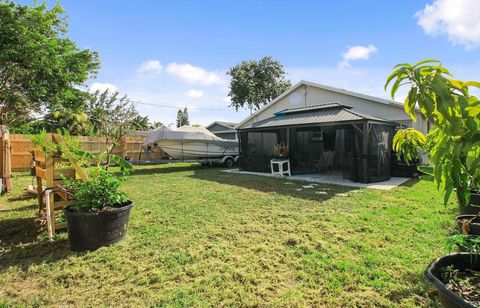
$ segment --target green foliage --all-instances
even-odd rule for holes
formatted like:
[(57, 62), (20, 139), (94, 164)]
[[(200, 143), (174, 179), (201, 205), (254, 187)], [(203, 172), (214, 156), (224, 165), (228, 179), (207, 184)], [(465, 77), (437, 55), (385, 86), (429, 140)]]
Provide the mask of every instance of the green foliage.
[(74, 179), (64, 179), (65, 183), (75, 191), (75, 199), (72, 208), (77, 211), (101, 211), (106, 207), (114, 207), (119, 206), (126, 200), (126, 194), (120, 191), (121, 179), (108, 171), (108, 164), (111, 162), (120, 166), (124, 174), (127, 174), (132, 168), (131, 164), (119, 156), (110, 153), (111, 148), (106, 148), (96, 156), (90, 152), (81, 150), (77, 141), (67, 132), (58, 131), (57, 134), (62, 137), (62, 142), (56, 143), (47, 140), (47, 132), (44, 130), (30, 138), (35, 145), (37, 150), (41, 151), (44, 156), (59, 155), (65, 159), (74, 159), (80, 166), (89, 167), (96, 160), (96, 168), (92, 169), (89, 177), (86, 182)]
[(35, 150), (39, 152), (45, 157), (47, 157), (52, 156), (57, 154), (59, 150), (58, 145), (51, 142), (47, 141), (47, 134), (46, 130), (43, 129), (37, 134), (29, 136), (30, 141), (32, 141)]
[(282, 64), (274, 60), (270, 57), (265, 57), (259, 61), (252, 60), (244, 61), (229, 70), (227, 74), (231, 76), (229, 97), (231, 98), (231, 106), (237, 110), (240, 108), (246, 108), (256, 110), (260, 108), (287, 90), (291, 85), (290, 81), (285, 79), (285, 73)]
[(404, 160), (408, 165), (419, 160), (419, 155), (418, 153), (419, 149), (423, 149), (426, 143), (426, 139), (424, 135), (418, 131), (412, 128), (405, 128), (407, 129), (402, 129), (397, 132), (393, 139), (393, 149), (399, 154), (396, 158)]
[(44, 121), (38, 120), (33, 120), (35, 121), (26, 122), (20, 121), (22, 122), (16, 123), (16, 121), (10, 122), (9, 131), (13, 134), (26, 134), (31, 135), (40, 133), (43, 130), (45, 130), (45, 125)]
[(106, 208), (120, 207), (127, 200), (127, 196), (125, 192), (120, 191), (122, 180), (113, 174), (102, 168), (95, 168), (90, 172), (88, 181), (84, 182), (80, 181), (73, 181), (65, 179), (68, 185), (74, 189), (75, 193), (75, 198), (73, 202), (69, 207), (78, 212), (102, 211)]
[(138, 117), (138, 113), (135, 108), (133, 103), (126, 94), (120, 97), (118, 90), (112, 94), (107, 89), (103, 92), (97, 91), (89, 97), (87, 108), (87, 112), (92, 124), (94, 133), (105, 137), (107, 150), (106, 157), (106, 164), (108, 168), (114, 146), (119, 144), (121, 139), (133, 125), (134, 120)]
[(188, 112), (187, 108), (185, 107), (183, 110), (183, 112), (180, 108), (177, 113), (176, 124), (177, 128), (183, 126), (188, 125), (190, 124)]
[[(395, 67), (393, 72), (388, 76), (385, 88), (391, 83), (391, 94), (393, 98), (400, 86), (407, 85), (410, 89), (404, 104), (406, 113), (415, 121), (418, 113), (426, 119), (434, 123), (434, 129), (429, 132), (425, 138), (424, 149), (430, 154), (430, 159), (433, 164), (433, 177), (437, 187), (444, 191), (444, 201), (447, 202), (452, 192), (456, 192), (461, 207), (468, 204), (471, 189), (477, 188), (480, 175), (480, 116), (478, 118), (480, 102), (476, 96), (470, 94), (469, 87), (480, 87), (480, 83), (472, 81), (465, 82), (451, 78), (451, 73), (436, 60), (423, 60), (413, 65), (407, 64), (400, 64)], [(413, 136), (418, 139), (418, 133), (405, 134), (405, 132), (401, 132), (396, 136), (398, 148), (410, 148), (416, 144), (418, 140), (399, 141), (403, 138), (409, 138)]]
[(40, 152), (44, 157), (47, 157), (57, 155), (64, 159), (72, 158), (81, 166), (90, 166), (93, 157), (89, 155), (85, 152), (80, 149), (80, 145), (76, 139), (66, 130), (62, 131), (63, 130), (58, 129), (56, 134), (62, 138), (63, 142), (61, 143), (56, 143), (47, 140), (47, 131), (43, 129), (39, 133), (34, 135), (30, 135), (29, 138), (34, 145), (35, 150)]
[(11, 1), (3, 1), (0, 5), (0, 114), (7, 114), (6, 123), (19, 126), (32, 120), (32, 111), (39, 111), (43, 107), (60, 104), (65, 100), (65, 95), (76, 96), (82, 93), (74, 87), (84, 83), (89, 77), (94, 76), (100, 65), (97, 54), (87, 49), (83, 50), (79, 49), (74, 42), (66, 37), (66, 19), (62, 8), (57, 4), (49, 10), (46, 3), (36, 4), (32, 7), (15, 3)]
[(135, 108), (133, 102), (129, 99), (127, 95), (120, 96), (119, 92), (110, 93), (108, 89), (103, 92), (97, 91), (90, 96), (87, 103), (87, 113), (92, 123), (94, 133), (106, 137), (111, 140), (118, 140), (132, 125), (133, 120), (139, 115)]
[(137, 116), (133, 118), (131, 122), (130, 129), (137, 131), (148, 131), (163, 126), (162, 122), (156, 121), (152, 123), (151, 123), (148, 117), (149, 116), (145, 116), (137, 115)]
[(92, 130), (92, 126), (88, 116), (84, 110), (80, 109), (71, 109), (60, 106), (45, 116), (46, 127), (51, 131), (54, 131), (60, 129), (67, 131), (73, 135), (89, 135)]
[(451, 252), (458, 250), (460, 247), (464, 251), (479, 254), (480, 252), (480, 236), (465, 235), (459, 233), (454, 235), (447, 238), (446, 249)]

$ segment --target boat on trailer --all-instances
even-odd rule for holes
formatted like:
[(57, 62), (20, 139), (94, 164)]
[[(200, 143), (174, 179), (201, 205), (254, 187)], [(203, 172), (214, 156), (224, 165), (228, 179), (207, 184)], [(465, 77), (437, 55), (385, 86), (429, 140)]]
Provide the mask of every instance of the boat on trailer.
[(144, 148), (150, 145), (156, 145), (166, 153), (173, 159), (185, 161), (197, 161), (203, 163), (225, 163), (230, 166), (237, 162), (239, 153), (238, 141), (234, 140), (227, 140), (218, 137), (204, 127), (199, 127), (183, 126), (174, 130), (166, 127), (162, 127), (154, 130), (149, 133), (143, 144)]

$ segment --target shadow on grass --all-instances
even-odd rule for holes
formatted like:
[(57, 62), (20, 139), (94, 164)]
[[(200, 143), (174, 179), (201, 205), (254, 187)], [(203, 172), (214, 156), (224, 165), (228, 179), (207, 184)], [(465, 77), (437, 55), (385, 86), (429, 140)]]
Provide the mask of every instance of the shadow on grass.
[(419, 178), (413, 178), (409, 179), (409, 180), (405, 182), (398, 186), (401, 187), (412, 187), (416, 185), (420, 180)]
[(176, 163), (171, 163), (173, 164), (155, 165), (156, 166), (142, 167), (138, 168), (136, 165), (130, 175), (143, 175), (162, 174), (166, 174), (180, 172), (190, 171), (194, 170), (209, 169), (219, 170), (219, 168), (214, 166), (203, 166), (199, 164), (180, 165), (180, 166)]
[(32, 264), (40, 264), (46, 262), (52, 262), (65, 257), (70, 253), (68, 242), (67, 240), (58, 240), (52, 243), (45, 240), (38, 242), (38, 236), (41, 231), (35, 217), (28, 218), (19, 218), (3, 220), (0, 221), (0, 269), (2, 270), (12, 266), (18, 266), (25, 270)]
[(0, 242), (2, 246), (12, 246), (17, 245), (23, 243), (28, 243), (32, 242), (36, 240), (39, 233), (38, 223), (34, 217), (29, 217), (27, 218), (20, 218), (6, 219), (0, 220)]
[(15, 246), (8, 249), (3, 254), (0, 250), (0, 271), (6, 270), (10, 267), (14, 266), (22, 268), (23, 270), (27, 270), (32, 264), (53, 263), (68, 256), (71, 252), (69, 248), (69, 244), (67, 239), (63, 239), (53, 242), (49, 242), (45, 240), (44, 241)]
[[(8, 208), (0, 208), (0, 212), (21, 212), (29, 210), (34, 210), (38, 209), (38, 205), (36, 204), (29, 204), (31, 205), (26, 205), (18, 207)], [(1, 221), (0, 223), (1, 225)], [(1, 238), (1, 234), (0, 236)]]
[(357, 190), (359, 188), (329, 184), (317, 183), (313, 183), (305, 181), (292, 180), (287, 178), (275, 178), (264, 176), (243, 174), (223, 172), (218, 168), (208, 169), (210, 168), (197, 168), (191, 177), (197, 179), (215, 182), (224, 185), (231, 185), (259, 191), (266, 193), (276, 193), (296, 198), (318, 201), (324, 201), (337, 196), (345, 196), (343, 194)]
[[(134, 169), (134, 171), (130, 174), (134, 176), (141, 175), (166, 174), (181, 172), (193, 171), (194, 175), (189, 175), (191, 178), (210, 181), (225, 185), (229, 185), (252, 189), (267, 193), (277, 193), (297, 198), (319, 201), (327, 200), (339, 193), (343, 194), (359, 189), (354, 187), (315, 183), (310, 183), (305, 181), (291, 180), (287, 178), (275, 178), (263, 176), (221, 172), (226, 168), (223, 166), (203, 166), (199, 164), (193, 164), (179, 165), (173, 163), (169, 165), (159, 165)], [(314, 184), (313, 188), (303, 188), (302, 186), (309, 186)], [(284, 184), (287, 182), (291, 184)]]
[(36, 199), (37, 197), (37, 195), (29, 194), (22, 193), (22, 194), (16, 197), (11, 197), (7, 199), (7, 201), (12, 202), (19, 201), (23, 201), (32, 199)]

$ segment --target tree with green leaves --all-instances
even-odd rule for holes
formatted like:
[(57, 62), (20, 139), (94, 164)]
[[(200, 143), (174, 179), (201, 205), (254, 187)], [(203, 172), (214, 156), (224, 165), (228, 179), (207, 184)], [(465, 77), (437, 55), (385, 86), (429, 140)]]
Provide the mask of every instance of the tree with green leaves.
[(251, 110), (257, 110), (287, 90), (291, 86), (291, 82), (285, 78), (286, 74), (281, 63), (272, 59), (271, 57), (265, 57), (259, 61), (253, 60), (244, 61), (230, 69), (227, 73), (231, 78), (229, 95), (231, 99), (231, 106), (237, 110), (241, 108), (247, 108)]
[(157, 129), (155, 128), (165, 127), (165, 125), (160, 121), (154, 121), (151, 126), (152, 126), (151, 129)]
[(177, 113), (176, 124), (177, 128), (183, 126), (188, 125), (190, 124), (189, 119), (189, 117), (187, 108), (186, 106), (183, 110), (179, 109)]
[(182, 126), (183, 120), (183, 113), (181, 109), (180, 108), (177, 112), (176, 122), (176, 126), (177, 128)]
[(66, 99), (74, 100), (80, 95), (84, 95), (77, 88), (96, 73), (100, 65), (97, 53), (87, 49), (79, 49), (74, 42), (67, 38), (67, 26), (63, 9), (58, 3), (50, 9), (43, 3), (32, 6), (20, 5), (8, 0), (0, 4), (0, 112), (4, 123), (20, 126), (32, 120), (32, 112), (40, 112), (42, 108), (63, 104)]
[(138, 115), (131, 121), (130, 130), (147, 131), (152, 130), (164, 126), (162, 122), (158, 121), (150, 122), (150, 120), (148, 116), (144, 116)]
[(433, 165), (432, 168), (419, 168), (423, 172), (431, 175), (436, 184), (437, 188), (443, 190), (445, 204), (454, 191), (458, 198), (460, 207), (468, 205), (471, 190), (478, 189), (480, 176), (480, 100), (469, 92), (471, 87), (480, 88), (480, 82), (470, 81), (465, 82), (454, 79), (451, 73), (436, 60), (423, 60), (413, 65), (407, 64), (398, 64), (387, 79), (385, 88), (391, 84), (391, 93), (392, 99), (402, 85), (406, 85), (410, 88), (404, 106), (406, 112), (415, 122), (417, 109), (423, 117), (434, 124), (434, 128), (425, 136), (418, 132), (411, 129), (399, 131), (394, 139), (394, 149), (401, 152), (405, 158), (415, 158), (415, 145), (427, 152)]
[(92, 131), (92, 126), (89, 118), (86, 112), (83, 108), (79, 109), (72, 109), (61, 106), (58, 106), (44, 117), (43, 126), (49, 131), (55, 131), (59, 129), (67, 131), (72, 135), (89, 135)]
[(87, 113), (91, 121), (93, 133), (105, 137), (107, 152), (107, 165), (110, 160), (111, 154), (115, 146), (118, 145), (121, 139), (129, 129), (132, 129), (134, 119), (138, 116), (138, 114), (132, 101), (128, 97), (127, 95), (120, 96), (119, 92), (110, 93), (108, 89), (103, 92), (97, 91), (90, 95), (87, 106)]
[(189, 116), (188, 111), (186, 106), (183, 111), (182, 116), (183, 121), (182, 122), (182, 126), (185, 125), (190, 125)]
[(153, 129), (153, 125), (151, 124), (149, 119), (148, 116), (144, 116), (138, 115), (137, 116), (133, 118), (131, 124), (130, 128), (133, 130), (138, 131), (147, 131)]

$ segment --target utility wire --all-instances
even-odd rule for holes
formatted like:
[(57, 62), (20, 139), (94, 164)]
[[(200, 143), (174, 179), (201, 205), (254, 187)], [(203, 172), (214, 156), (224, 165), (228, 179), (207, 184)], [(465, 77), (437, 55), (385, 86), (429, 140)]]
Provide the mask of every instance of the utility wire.
[[(184, 107), (169, 105), (156, 104), (150, 103), (138, 102), (134, 102), (132, 103), (139, 104), (153, 106), (162, 108), (166, 108), (179, 109), (184, 108)], [(194, 108), (194, 110), (230, 110), (227, 108)], [(184, 106), (187, 107), (188, 109), (188, 106)]]

